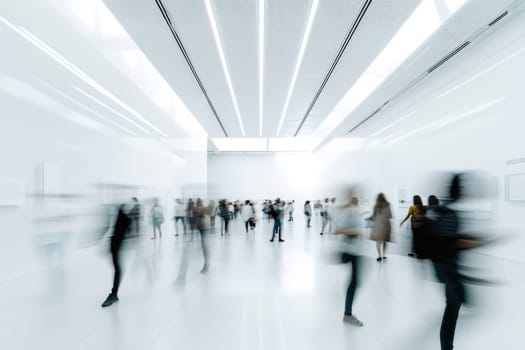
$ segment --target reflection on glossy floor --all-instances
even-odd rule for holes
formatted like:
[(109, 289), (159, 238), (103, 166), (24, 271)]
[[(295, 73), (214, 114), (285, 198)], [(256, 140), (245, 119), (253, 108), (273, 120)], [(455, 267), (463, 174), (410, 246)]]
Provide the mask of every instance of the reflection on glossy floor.
[[(204, 275), (199, 274), (202, 258), (198, 243), (194, 243), (186, 284), (181, 286), (174, 285), (182, 245), (189, 237), (174, 237), (168, 225), (164, 225), (164, 237), (153, 241), (146, 236), (138, 248), (129, 248), (124, 257), (124, 277), (120, 293), (120, 301), (105, 310), (99, 306), (110, 290), (112, 272), (109, 257), (102, 249), (77, 252), (65, 262), (63, 271), (46, 271), (0, 284), (0, 349), (7, 349), (242, 349), (403, 349), (439, 349), (439, 324), (444, 303), (442, 287), (434, 281), (433, 274), (427, 265), (405, 256), (406, 237), (398, 237), (386, 263), (376, 263), (372, 242), (367, 245), (362, 282), (356, 298), (355, 313), (366, 325), (362, 328), (356, 328), (342, 323), (344, 295), (349, 267), (332, 264), (331, 256), (333, 237), (319, 235), (316, 221), (310, 231), (306, 231), (301, 219), (292, 224), (285, 223), (284, 243), (268, 242), (270, 227), (267, 223), (258, 224), (257, 230), (246, 235), (241, 221), (234, 222), (231, 236), (223, 238), (216, 232), (211, 239), (212, 253), (210, 271)], [(524, 265), (488, 257), (480, 272), (500, 282), (492, 287), (470, 286), (470, 305), (462, 309), (457, 331), (456, 349), (516, 349), (521, 342), (520, 332), (525, 324), (523, 316)]]

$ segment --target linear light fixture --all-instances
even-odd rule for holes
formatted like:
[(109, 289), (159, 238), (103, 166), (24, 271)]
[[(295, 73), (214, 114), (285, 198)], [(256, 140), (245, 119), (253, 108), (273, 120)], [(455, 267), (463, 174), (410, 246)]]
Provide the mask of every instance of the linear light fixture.
[(74, 87), (75, 90), (89, 99), (103, 107), (113, 113), (130, 123), (139, 129), (149, 134), (148, 130), (147, 130), (139, 124), (134, 121), (108, 105), (78, 87)]
[(227, 84), (232, 100), (233, 104), (240, 127), (242, 136), (245, 136), (245, 132), (243, 123), (236, 97), (230, 75), (225, 56), (223, 47), (221, 41), (216, 20), (215, 15), (212, 8), (211, 0), (205, 0), (205, 4), (210, 24), (215, 41), (221, 63), (226, 79)]
[[(118, 105), (136, 117), (151, 128), (159, 133), (163, 136), (168, 136), (164, 132), (159, 129), (133, 109), (123, 102), (88, 75), (48, 45), (28, 30), (22, 27), (17, 27), (4, 18), (0, 16), (0, 21), (5, 25), (25, 39), (45, 53), (54, 60), (69, 71), (96, 90), (110, 99)], [(142, 129), (149, 134), (151, 133), (145, 129)]]
[(263, 129), (263, 111), (264, 79), (264, 64), (265, 30), (265, 0), (259, 0), (258, 15), (258, 50), (259, 76), (259, 136), (262, 137)]
[(454, 6), (449, 6), (448, 16), (440, 17), (433, 0), (423, 0), (417, 7), (385, 47), (363, 73), (313, 134), (321, 138), (325, 138), (332, 132), (375, 90), (411, 55), (429, 38), (433, 35), (442, 24), (462, 7), (468, 0), (454, 0)]
[(286, 98), (283, 110), (280, 119), (277, 131), (277, 136), (279, 136), (281, 131), (282, 127), (288, 108), (290, 101), (296, 82), (297, 78), (302, 62), (311, 31), (312, 26), (314, 21), (318, 6), (319, 2), (318, 0), (312, 0), (312, 2), (306, 25), (300, 47), (297, 59), (293, 73), (292, 78)]

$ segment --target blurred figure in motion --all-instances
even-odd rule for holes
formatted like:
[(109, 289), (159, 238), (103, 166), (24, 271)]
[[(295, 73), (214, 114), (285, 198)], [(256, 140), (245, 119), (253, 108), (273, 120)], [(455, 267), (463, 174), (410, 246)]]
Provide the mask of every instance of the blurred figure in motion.
[(153, 235), (152, 239), (156, 239), (157, 229), (159, 233), (159, 238), (163, 237), (162, 236), (161, 226), (164, 222), (164, 216), (163, 211), (159, 204), (158, 198), (154, 198), (154, 204), (151, 210), (152, 221), (153, 225)]
[(416, 255), (415, 252), (418, 248), (417, 246), (419, 242), (418, 240), (420, 236), (422, 228), (424, 224), (425, 218), (425, 208), (422, 201), (421, 197), (418, 195), (413, 195), (413, 205), (409, 207), (409, 210), (406, 217), (401, 221), (400, 226), (406, 221), (410, 218), (411, 219), (412, 241), (411, 251), (407, 254), (412, 257)]
[(289, 215), (288, 222), (292, 222), (294, 221), (293, 217), (294, 207), (294, 202), (293, 200), (289, 202), (288, 201), (287, 210)]
[(327, 226), (329, 221), (328, 216), (329, 207), (330, 203), (329, 202), (329, 198), (325, 198), (324, 203), (321, 208), (320, 214), (322, 219), (322, 225), (320, 235), (323, 235)]
[[(195, 203), (194, 211), (195, 227), (199, 234), (204, 263), (200, 273), (206, 273), (209, 268), (209, 249), (208, 245), (209, 225), (208, 226), (210, 212), (209, 206), (205, 206), (202, 200), (198, 198)], [(182, 259), (176, 281), (177, 284), (184, 284), (185, 282), (188, 266), (188, 260), (194, 240), (193, 236), (190, 241), (185, 243), (183, 250)]]
[(309, 200), (307, 200), (304, 205), (304, 214), (306, 218), (307, 224), (307, 228), (310, 228), (311, 226), (312, 208)]
[(229, 235), (229, 231), (230, 211), (229, 213), (228, 205), (226, 199), (224, 199), (219, 202), (219, 214), (222, 220), (221, 225), (221, 236), (225, 235), (223, 234)]
[(251, 226), (254, 225), (250, 222), (254, 221), (255, 213), (254, 209), (250, 201), (246, 200), (244, 204), (241, 208), (241, 216), (245, 224), (245, 230), (247, 234), (250, 227), (253, 231), (253, 228), (255, 226)]
[(143, 218), (142, 209), (140, 204), (137, 198), (133, 196), (132, 201), (132, 208), (130, 212), (129, 211), (129, 215), (132, 220), (131, 226), (131, 230), (132, 230), (134, 235), (136, 236), (140, 235), (140, 228), (141, 222)]
[(178, 226), (178, 222), (181, 221), (182, 223), (183, 229), (183, 233), (186, 234), (186, 232), (185, 209), (182, 199), (179, 198), (175, 200), (175, 213), (174, 218), (175, 232), (175, 236), (179, 236)]
[(361, 327), (363, 324), (353, 313), (353, 303), (356, 290), (359, 283), (360, 265), (361, 243), (362, 239), (358, 238), (363, 232), (362, 214), (359, 209), (359, 201), (352, 190), (349, 190), (345, 199), (345, 203), (341, 206), (338, 213), (334, 232), (342, 238), (339, 258), (341, 263), (351, 263), (351, 275), (350, 282), (348, 286), (346, 294), (344, 316), (343, 321), (352, 325)]
[(214, 201), (213, 200), (209, 200), (208, 204), (208, 208), (210, 215), (210, 228), (215, 228), (215, 218), (217, 214), (217, 207)]
[(195, 229), (195, 222), (193, 210), (195, 205), (193, 199), (189, 197), (186, 209), (186, 221), (188, 224), (190, 229), (190, 233), (193, 233)]
[(377, 197), (372, 216), (370, 218), (373, 224), (370, 239), (376, 242), (376, 247), (378, 255), (377, 261), (380, 262), (388, 258), (385, 255), (387, 242), (390, 242), (391, 230), (391, 221), (392, 216), (389, 202), (386, 199), (383, 193), (379, 193)]
[(459, 270), (461, 254), (463, 250), (480, 246), (480, 242), (462, 233), (461, 222), (457, 211), (452, 208), (462, 196), (462, 175), (454, 175), (450, 184), (449, 193), (450, 202), (445, 206), (440, 206), (436, 197), (429, 198), (429, 207), (422, 233), (423, 242), (418, 248), (419, 258), (428, 258), (432, 261), (438, 281), (445, 285), (446, 305), (442, 320), (440, 332), (441, 350), (452, 350), (456, 326), (460, 308), (465, 301), (465, 293), (464, 280)]
[(272, 237), (270, 241), (270, 242), (274, 242), (275, 236), (277, 233), (279, 237), (279, 242), (285, 242), (282, 238), (282, 220), (284, 212), (284, 208), (283, 204), (280, 199), (281, 198), (277, 198), (274, 203), (270, 206), (269, 212), (269, 216), (273, 217), (274, 223), (272, 231)]
[(232, 202), (228, 202), (227, 205), (228, 210), (229, 214), (229, 219), (232, 220), (234, 219), (234, 207)]
[(322, 208), (322, 205), (320, 200), (317, 200), (314, 204), (314, 211), (316, 216), (319, 216)]
[[(110, 241), (110, 249), (114, 271), (113, 286), (111, 292), (102, 305), (102, 307), (108, 307), (118, 300), (118, 293), (121, 280), (121, 266), (120, 255), (123, 242), (130, 230), (131, 225), (133, 221), (131, 214), (133, 212), (133, 208), (128, 215), (125, 211), (125, 206), (123, 203), (118, 209), (116, 221), (113, 228), (113, 232)], [(135, 198), (133, 198), (134, 203), (137, 203)]]

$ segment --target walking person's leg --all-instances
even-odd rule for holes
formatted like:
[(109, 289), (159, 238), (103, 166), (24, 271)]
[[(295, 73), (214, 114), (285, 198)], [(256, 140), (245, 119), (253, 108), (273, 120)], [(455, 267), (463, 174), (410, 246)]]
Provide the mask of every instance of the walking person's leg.
[(245, 229), (246, 233), (248, 233), (249, 221), (247, 221), (249, 220), (245, 221)]
[(272, 237), (270, 241), (271, 242), (273, 242), (275, 237), (275, 235), (277, 232), (278, 226), (277, 219), (274, 219), (274, 222), (272, 230)]
[(121, 270), (119, 252), (120, 254), (120, 247), (112, 247), (111, 252), (112, 258), (112, 262), (114, 269), (113, 284), (112, 289), (110, 294), (103, 303), (101, 307), (107, 307), (111, 305), (115, 302), (119, 300), (118, 297), (118, 293), (121, 280)]
[(201, 241), (201, 246), (203, 254), (204, 263), (203, 264), (203, 268), (201, 269), (201, 273), (204, 273), (208, 271), (209, 265), (209, 257), (208, 236), (208, 230), (206, 229), (200, 229)]
[(459, 311), (464, 298), (464, 289), (462, 284), (458, 281), (445, 284), (446, 298), (446, 305), (441, 325), (440, 335), (441, 350), (452, 350)]
[(359, 282), (359, 256), (350, 255), (351, 269), (351, 279), (347, 290), (345, 302), (345, 310), (344, 321), (352, 324), (358, 326), (363, 326), (363, 323), (356, 318), (353, 313), (353, 303), (357, 286)]
[(279, 219), (278, 230), (279, 237), (279, 241), (281, 242), (285, 241), (282, 238), (282, 223), (281, 219)]

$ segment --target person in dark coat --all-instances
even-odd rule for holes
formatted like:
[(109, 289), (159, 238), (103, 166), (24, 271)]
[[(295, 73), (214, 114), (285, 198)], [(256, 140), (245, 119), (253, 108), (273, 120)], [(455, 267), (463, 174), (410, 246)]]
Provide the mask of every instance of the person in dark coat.
[(130, 216), (124, 212), (124, 205), (121, 205), (118, 210), (117, 216), (110, 242), (110, 249), (114, 271), (113, 286), (111, 292), (103, 303), (101, 307), (108, 307), (118, 300), (118, 292), (121, 280), (121, 275), (120, 254), (123, 242), (128, 234), (132, 220)]

